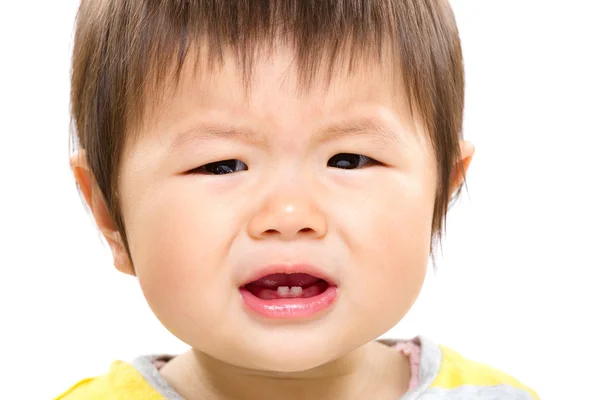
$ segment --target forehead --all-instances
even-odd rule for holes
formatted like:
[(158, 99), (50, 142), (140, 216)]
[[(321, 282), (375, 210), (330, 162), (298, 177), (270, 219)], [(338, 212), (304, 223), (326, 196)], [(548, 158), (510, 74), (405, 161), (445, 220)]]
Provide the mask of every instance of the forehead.
[[(224, 53), (222, 66), (208, 66), (202, 53), (189, 55), (178, 75), (176, 85), (161, 87), (160, 95), (146, 101), (145, 116), (135, 135), (127, 135), (124, 152), (128, 153), (141, 141), (150, 141), (166, 149), (175, 145), (180, 138), (204, 125), (217, 130), (230, 129), (240, 132), (260, 132), (267, 136), (277, 134), (279, 139), (287, 140), (289, 145), (304, 132), (306, 138), (313, 132), (316, 140), (320, 130), (339, 127), (344, 129), (350, 124), (355, 131), (357, 126), (382, 126), (390, 122), (403, 131), (403, 135), (413, 136), (419, 128), (412, 117), (399, 66), (390, 61), (385, 54), (381, 59), (362, 58), (348, 69), (347, 59), (340, 58), (333, 64), (323, 62), (308, 79), (300, 64), (295, 62), (295, 50), (282, 46), (252, 60), (251, 69), (245, 69), (232, 53)], [(423, 134), (417, 134), (417, 141), (421, 142)]]
[(324, 118), (344, 115), (350, 113), (384, 108), (403, 121), (412, 121), (408, 100), (399, 69), (399, 63), (393, 63), (390, 56), (384, 53), (380, 59), (357, 58), (353, 61), (347, 58), (339, 58), (333, 63), (322, 60), (309, 77), (305, 72), (305, 66), (296, 63), (294, 50), (283, 45), (253, 59), (250, 68), (241, 64), (232, 52), (224, 52), (222, 64), (217, 66), (206, 63), (207, 55), (198, 50), (188, 56), (173, 85), (164, 85), (155, 97), (147, 99), (141, 134), (157, 134), (177, 130), (179, 124), (185, 125), (192, 118), (226, 113), (232, 118), (256, 118), (276, 123), (282, 120), (306, 124)]

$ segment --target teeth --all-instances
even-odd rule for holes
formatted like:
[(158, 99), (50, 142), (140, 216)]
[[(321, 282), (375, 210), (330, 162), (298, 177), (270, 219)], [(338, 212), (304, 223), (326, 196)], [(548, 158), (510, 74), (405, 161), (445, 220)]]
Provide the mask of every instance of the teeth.
[(292, 296), (290, 297), (298, 296), (302, 294), (302, 287), (296, 286), (291, 288), (286, 286), (279, 286), (277, 289), (277, 293), (281, 296)]
[(279, 286), (277, 289), (278, 294), (281, 295), (288, 295), (290, 291), (290, 288), (286, 286)]

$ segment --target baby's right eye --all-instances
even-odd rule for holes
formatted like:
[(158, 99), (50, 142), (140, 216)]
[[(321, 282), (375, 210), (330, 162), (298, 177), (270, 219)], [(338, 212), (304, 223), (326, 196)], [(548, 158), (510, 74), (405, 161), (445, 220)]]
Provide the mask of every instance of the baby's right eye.
[(247, 165), (241, 161), (237, 159), (231, 159), (227, 160), (219, 161), (203, 165), (192, 170), (188, 173), (194, 174), (217, 175), (221, 175), (228, 174), (245, 170), (249, 170), (248, 169)]

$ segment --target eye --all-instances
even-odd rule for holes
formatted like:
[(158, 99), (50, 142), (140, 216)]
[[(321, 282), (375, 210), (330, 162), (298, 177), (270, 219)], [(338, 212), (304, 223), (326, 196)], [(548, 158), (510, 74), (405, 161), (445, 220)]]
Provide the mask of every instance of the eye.
[(328, 167), (331, 167), (343, 169), (357, 169), (362, 168), (369, 165), (375, 165), (380, 163), (369, 157), (363, 155), (348, 153), (341, 153), (335, 155), (329, 159), (328, 164), (327, 162)]
[(217, 175), (221, 175), (228, 174), (241, 171), (248, 169), (247, 165), (241, 161), (236, 159), (227, 160), (219, 161), (203, 165), (190, 171), (190, 173), (194, 174)]

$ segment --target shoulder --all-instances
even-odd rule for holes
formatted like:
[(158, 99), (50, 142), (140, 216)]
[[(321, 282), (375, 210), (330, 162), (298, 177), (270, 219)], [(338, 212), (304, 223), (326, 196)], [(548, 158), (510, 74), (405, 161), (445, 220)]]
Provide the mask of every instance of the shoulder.
[(538, 395), (531, 389), (513, 377), (499, 370), (484, 364), (479, 363), (464, 357), (450, 348), (443, 346), (438, 346), (441, 354), (438, 371), (430, 385), (427, 391), (432, 394), (438, 392), (440, 398), (451, 399), (504, 399), (527, 400), (539, 400)]
[(121, 361), (116, 361), (112, 363), (107, 374), (100, 376), (81, 380), (59, 396), (54, 400), (103, 400), (107, 399), (116, 400), (160, 400), (164, 399), (138, 372), (131, 364)]

